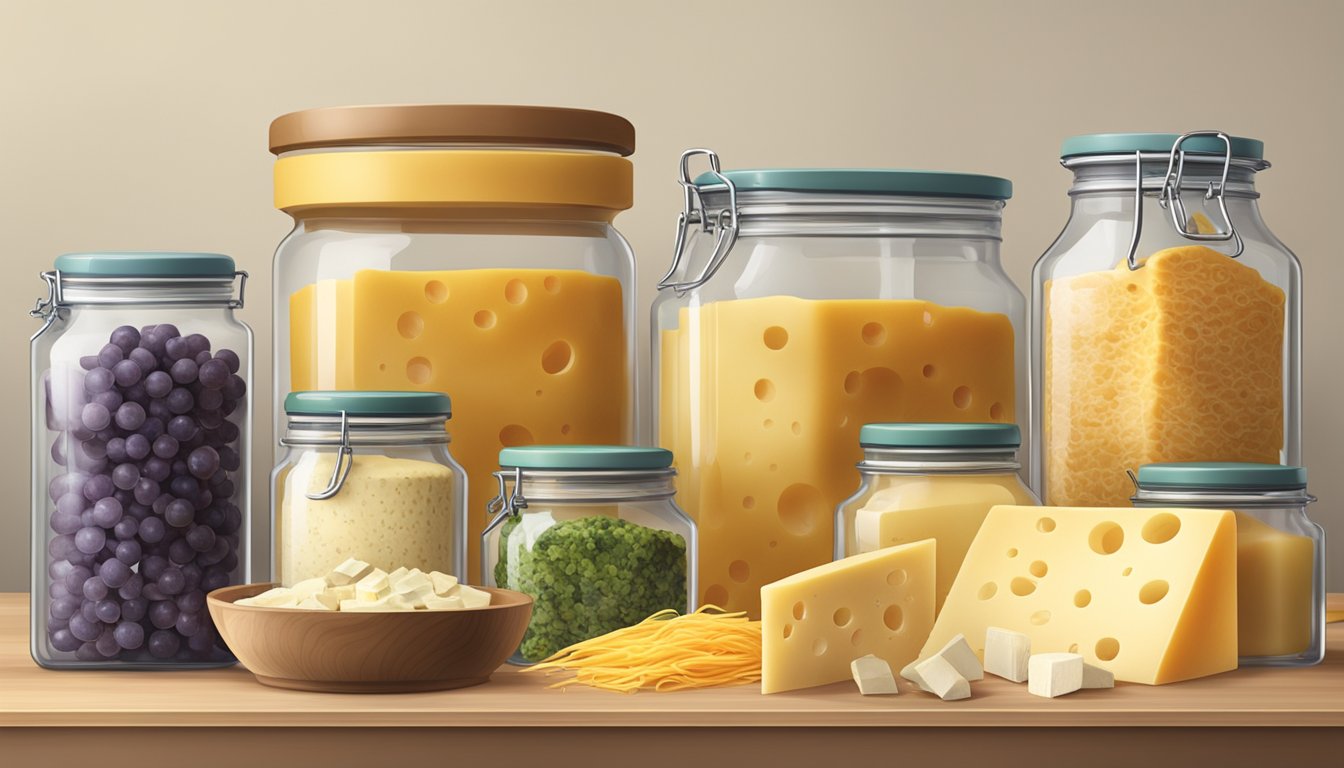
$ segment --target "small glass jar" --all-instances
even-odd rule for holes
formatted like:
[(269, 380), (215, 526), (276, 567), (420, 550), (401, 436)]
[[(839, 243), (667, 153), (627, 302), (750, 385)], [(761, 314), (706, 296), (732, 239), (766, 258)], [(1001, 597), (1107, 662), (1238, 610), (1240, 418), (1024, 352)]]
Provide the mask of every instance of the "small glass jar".
[(835, 517), (836, 559), (930, 538), (936, 539), (936, 607), (940, 609), (973, 540), (990, 509), (997, 505), (1036, 505), (1040, 503), (1019, 477), (1020, 466), (1016, 454), (1020, 444), (1020, 431), (1016, 424), (895, 423), (864, 425), (859, 436), (865, 459), (857, 465), (862, 480), (858, 491), (839, 505)]
[[(402, 390), (450, 392), (461, 412), (453, 422), (454, 453), (471, 478), (470, 509), (482, 509), (490, 497), (499, 449), (519, 444), (625, 443), (635, 438), (635, 269), (633, 252), (612, 221), (632, 204), (635, 128), (621, 116), (588, 110), (502, 105), (380, 105), (313, 109), (281, 116), (271, 124), (276, 206), (294, 218), (294, 227), (274, 253), (273, 339), (276, 429), (279, 438), (281, 400), (288, 392), (307, 390)], [(472, 546), (463, 579), (479, 579), (478, 550)], [(485, 520), (472, 515), (467, 522), (472, 541), (481, 534)]]
[(356, 558), (390, 573), (400, 567), (462, 575), (466, 563), (465, 508), (467, 481), (463, 470), (450, 453), (446, 423), (451, 417), (451, 400), (441, 393), (361, 391), (293, 392), (284, 399), (288, 425), (281, 441), (284, 451), (272, 475), (272, 576), (283, 586), (325, 575), (348, 558)]
[(1301, 264), (1270, 230), (1260, 215), (1255, 176), (1267, 167), (1261, 141), (1214, 132), (1184, 134), (1120, 133), (1072, 137), (1064, 142), (1061, 163), (1073, 173), (1070, 220), (1033, 270), (1031, 476), (1033, 489), (1050, 505), (1124, 506), (1132, 492), (1125, 471), (1151, 462), (1220, 461), (1301, 464)]
[(1142, 466), (1134, 479), (1136, 490), (1131, 502), (1137, 507), (1166, 507), (1228, 509), (1235, 511), (1237, 529), (1238, 645), (1240, 666), (1310, 666), (1324, 659), (1326, 587), (1325, 531), (1307, 517), (1306, 506), (1317, 500), (1307, 492), (1305, 467), (1244, 463), (1165, 463)]
[(36, 663), (49, 668), (137, 668), (226, 666), (235, 661), (218, 637), (204, 603), (206, 592), (247, 580), (249, 557), (252, 331), (233, 315), (242, 306), (245, 278), (227, 255), (195, 253), (90, 253), (59, 256), (54, 271), (43, 274), (50, 292), (31, 312), (45, 323), (31, 339), (32, 407), (32, 526), (31, 653)]
[[(701, 527), (700, 600), (759, 616), (760, 586), (826, 562), (834, 550), (832, 515), (836, 505), (851, 493), (861, 424), (883, 421), (1016, 422), (1026, 405), (1026, 302), (1000, 265), (1002, 211), (1013, 187), (1007, 179), (981, 175), (880, 169), (778, 169), (721, 171), (716, 154), (694, 149), (682, 155), (680, 182), (686, 192), (673, 265), (661, 283), (652, 314), (658, 444), (673, 451), (680, 476), (678, 501)], [(712, 170), (693, 179), (687, 164), (703, 153)]]
[(490, 503), (492, 518), (481, 540), (486, 584), (531, 594), (535, 602), (529, 628), (511, 663), (533, 664), (573, 644), (634, 624), (661, 610), (691, 611), (695, 605), (696, 526), (673, 502), (675, 491), (671, 453), (663, 449), (619, 446), (525, 446), (500, 451), (499, 494)]

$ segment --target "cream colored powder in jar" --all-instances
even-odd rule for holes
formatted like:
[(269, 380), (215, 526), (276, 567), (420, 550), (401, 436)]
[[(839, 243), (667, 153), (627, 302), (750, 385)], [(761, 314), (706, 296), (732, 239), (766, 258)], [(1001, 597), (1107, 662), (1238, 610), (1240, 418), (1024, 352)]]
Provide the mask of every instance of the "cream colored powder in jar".
[(325, 489), (331, 477), (336, 453), (306, 452), (276, 484), (276, 575), (285, 587), (302, 580), (324, 575), (352, 552), (375, 567), (390, 571), (402, 566), (453, 573), (454, 479), (451, 468), (433, 462), (371, 454), (356, 454), (349, 474), (336, 495), (322, 501), (307, 498)]

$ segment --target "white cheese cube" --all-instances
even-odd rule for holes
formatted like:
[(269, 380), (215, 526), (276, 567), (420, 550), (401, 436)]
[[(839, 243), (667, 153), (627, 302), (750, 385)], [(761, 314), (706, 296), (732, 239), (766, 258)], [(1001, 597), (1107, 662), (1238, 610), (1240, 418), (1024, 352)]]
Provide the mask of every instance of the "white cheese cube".
[(461, 599), (455, 596), (446, 597), (434, 596), (429, 596), (423, 599), (424, 608), (431, 610), (461, 610), (465, 607)]
[(456, 594), (462, 601), (465, 608), (471, 609), (475, 608), (488, 607), (491, 603), (491, 597), (490, 593), (465, 585), (459, 584)]
[(326, 577), (327, 582), (333, 586), (342, 586), (355, 583), (370, 573), (374, 568), (368, 563), (351, 557), (333, 569)]
[(343, 600), (352, 599), (356, 599), (356, 589), (354, 584), (333, 587), (329, 587), (324, 594), (331, 598), (338, 604)]
[(918, 666), (922, 660), (916, 659), (905, 666), (901, 671), (901, 677), (913, 683), (922, 690), (929, 691), (928, 687), (917, 671)]
[(965, 699), (970, 697), (970, 687), (968, 682), (947, 659), (939, 655), (935, 655), (919, 663), (914, 670), (924, 684), (923, 688), (946, 701)]
[(851, 673), (862, 695), (899, 694), (900, 692), (888, 662), (874, 655), (870, 654), (851, 661)]
[(1093, 689), (1114, 688), (1115, 681), (1114, 674), (1110, 671), (1084, 662), (1083, 666), (1082, 681), (1082, 689)]
[(429, 575), (436, 595), (445, 596), (458, 585), (458, 580), (456, 577), (436, 571), (432, 571)]
[(984, 676), (984, 670), (979, 659), (971, 648), (962, 634), (957, 634), (950, 640), (935, 655), (943, 658), (950, 663), (962, 677), (968, 681), (975, 681), (982, 680)]
[(396, 584), (409, 573), (409, 570), (403, 566), (396, 569), (388, 574), (388, 582), (394, 589)]
[(365, 601), (373, 601), (385, 596), (390, 593), (390, 586), (388, 582), (388, 574), (380, 569), (375, 568), (363, 578), (356, 583), (356, 598)]
[(275, 587), (250, 598), (246, 598), (235, 601), (236, 605), (246, 605), (260, 607), (293, 607), (299, 601), (290, 589), (282, 587)]
[[(329, 610), (339, 610), (340, 598), (334, 594), (334, 589), (329, 588), (313, 595), (305, 599), (315, 601), (326, 607)], [(353, 597), (353, 590), (351, 590), (351, 597)]]
[(1077, 691), (1082, 687), (1084, 661), (1081, 655), (1070, 653), (1043, 653), (1032, 655), (1029, 660), (1029, 668), (1028, 691), (1032, 694), (1044, 697), (1052, 698)]
[(296, 597), (296, 599), (300, 601), (324, 591), (328, 586), (325, 577), (315, 577), (300, 581), (289, 587)]
[(373, 612), (406, 611), (414, 610), (414, 606), (398, 595), (389, 594), (374, 600), (359, 599), (342, 601), (339, 609), (344, 612)]
[(1030, 655), (1030, 637), (1026, 634), (990, 626), (986, 631), (984, 667), (986, 672), (1019, 683), (1028, 681), (1028, 662)]
[(400, 579), (394, 581), (389, 577), (393, 592), (397, 594), (410, 594), (423, 589), (431, 593), (433, 592), (433, 584), (429, 577), (418, 571), (405, 573)]
[(326, 611), (335, 611), (338, 606), (322, 601), (316, 596), (310, 596), (300, 601), (293, 607), (298, 609)]

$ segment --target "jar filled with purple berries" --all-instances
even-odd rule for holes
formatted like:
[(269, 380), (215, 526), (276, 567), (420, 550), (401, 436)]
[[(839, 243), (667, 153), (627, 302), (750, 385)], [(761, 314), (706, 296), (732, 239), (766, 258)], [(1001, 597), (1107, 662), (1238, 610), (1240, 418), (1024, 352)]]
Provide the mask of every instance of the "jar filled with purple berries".
[(197, 253), (92, 253), (62, 255), (43, 277), (50, 293), (31, 312), (45, 324), (31, 339), (33, 487), (31, 653), (37, 664), (52, 668), (141, 668), (225, 666), (235, 661), (212, 625), (204, 596), (213, 589), (245, 582), (248, 574), (249, 456), (251, 425), (252, 331), (233, 314), (242, 305), (246, 276), (227, 255)]

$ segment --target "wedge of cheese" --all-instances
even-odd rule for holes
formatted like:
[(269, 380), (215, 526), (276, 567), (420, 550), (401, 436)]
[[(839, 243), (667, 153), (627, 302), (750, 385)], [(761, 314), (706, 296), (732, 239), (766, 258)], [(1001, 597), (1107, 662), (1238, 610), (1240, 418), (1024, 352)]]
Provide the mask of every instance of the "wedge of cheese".
[(830, 562), (761, 587), (762, 619), (762, 692), (767, 694), (816, 686), (851, 679), (851, 660), (871, 653), (896, 670), (913, 660), (933, 625), (936, 578), (934, 541), (929, 539)]
[(1079, 508), (1002, 506), (991, 510), (970, 549), (920, 657), (935, 653), (957, 634), (983, 642), (990, 626), (1027, 634), (1032, 653), (1078, 653), (1089, 663), (1112, 672), (1117, 680), (1150, 684), (1168, 683), (1228, 671), (1237, 667), (1237, 548), (1235, 516), (1233, 512), (1193, 509)]

